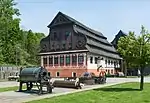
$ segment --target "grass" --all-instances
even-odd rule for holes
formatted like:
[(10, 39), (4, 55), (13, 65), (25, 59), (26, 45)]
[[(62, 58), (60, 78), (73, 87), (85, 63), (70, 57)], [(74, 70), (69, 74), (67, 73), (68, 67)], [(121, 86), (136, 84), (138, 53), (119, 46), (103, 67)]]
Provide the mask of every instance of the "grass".
[[(17, 91), (19, 88), (19, 86), (12, 86), (14, 87), (10, 87), (0, 88), (0, 92), (13, 91)], [(23, 89), (27, 88), (25, 87), (27, 86), (23, 86)]]
[(142, 91), (139, 90), (139, 83), (125, 83), (123, 84), (117, 85), (104, 88), (100, 88), (98, 89), (92, 90), (76, 93), (66, 95), (50, 98), (43, 99), (29, 102), (26, 103), (150, 103), (150, 83), (145, 83), (144, 86), (144, 90)]

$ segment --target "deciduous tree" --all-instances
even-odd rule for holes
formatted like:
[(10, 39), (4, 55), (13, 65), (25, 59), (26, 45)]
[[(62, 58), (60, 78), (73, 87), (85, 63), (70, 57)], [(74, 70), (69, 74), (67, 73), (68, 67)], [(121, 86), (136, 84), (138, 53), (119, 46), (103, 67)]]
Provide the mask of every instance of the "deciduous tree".
[(140, 66), (141, 78), (140, 85), (140, 89), (143, 90), (144, 78), (144, 68), (150, 64), (150, 35), (146, 29), (142, 26), (141, 28), (141, 32), (139, 36), (137, 36), (133, 33), (135, 32), (130, 32), (128, 33), (130, 34), (125, 37), (120, 38), (119, 42), (118, 43), (118, 52), (122, 55), (124, 59), (128, 64), (129, 65), (131, 66), (129, 67), (135, 67), (139, 68)]

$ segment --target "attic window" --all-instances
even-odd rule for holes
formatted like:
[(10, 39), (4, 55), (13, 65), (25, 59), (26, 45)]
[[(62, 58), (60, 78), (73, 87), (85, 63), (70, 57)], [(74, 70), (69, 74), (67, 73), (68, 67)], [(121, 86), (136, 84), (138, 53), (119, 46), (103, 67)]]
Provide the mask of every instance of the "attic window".
[(67, 31), (65, 33), (65, 40), (67, 40), (67, 39), (71, 34), (71, 32)]
[(64, 20), (62, 19), (61, 17), (59, 20), (60, 22)]
[(63, 44), (63, 48), (64, 50), (66, 45), (64, 44)]
[(56, 32), (54, 32), (54, 40), (58, 40), (58, 37)]

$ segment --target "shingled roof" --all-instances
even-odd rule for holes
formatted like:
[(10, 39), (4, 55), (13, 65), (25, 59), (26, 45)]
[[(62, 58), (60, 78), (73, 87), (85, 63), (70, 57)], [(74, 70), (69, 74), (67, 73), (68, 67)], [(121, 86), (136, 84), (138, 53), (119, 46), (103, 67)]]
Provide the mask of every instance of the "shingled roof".
[[(73, 23), (73, 28), (76, 33), (80, 33), (85, 35), (87, 40), (86, 47), (87, 48), (89, 52), (100, 55), (112, 58), (120, 59), (120, 56), (118, 54), (116, 50), (111, 43), (108, 42), (106, 37), (100, 32), (94, 30), (84, 25), (78, 21), (67, 15), (62, 13), (63, 12), (60, 12), (56, 15), (61, 15)], [(47, 26), (50, 27), (51, 27), (52, 23), (52, 22)]]
[[(56, 15), (61, 15), (65, 17), (72, 22), (77, 25), (89, 31), (90, 32), (95, 34), (96, 35), (100, 36), (104, 38), (107, 38), (105, 37), (104, 36), (102, 33), (92, 29), (86, 26), (73, 18), (61, 12), (60, 12)], [(51, 23), (47, 26), (50, 27), (52, 23)]]
[(90, 52), (96, 54), (98, 54), (104, 56), (113, 58), (120, 59), (120, 57), (117, 52), (115, 48), (108, 42), (106, 38), (105, 39), (100, 37), (95, 36), (89, 32), (80, 28), (76, 26), (74, 26), (74, 30), (76, 33), (80, 33), (85, 35), (87, 39), (87, 42), (86, 47), (89, 51)]
[(120, 38), (121, 37), (127, 36), (126, 32), (125, 34), (122, 30), (120, 30), (111, 43), (112, 43), (112, 44), (117, 50), (117, 45)]

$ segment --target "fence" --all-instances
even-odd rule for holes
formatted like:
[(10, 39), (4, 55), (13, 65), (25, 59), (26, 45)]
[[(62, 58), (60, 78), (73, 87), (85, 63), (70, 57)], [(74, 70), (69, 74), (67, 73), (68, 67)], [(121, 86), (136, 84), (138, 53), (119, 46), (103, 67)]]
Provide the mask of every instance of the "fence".
[(18, 75), (20, 67), (10, 66), (0, 66), (0, 79), (7, 79), (9, 75), (10, 76), (13, 76)]

